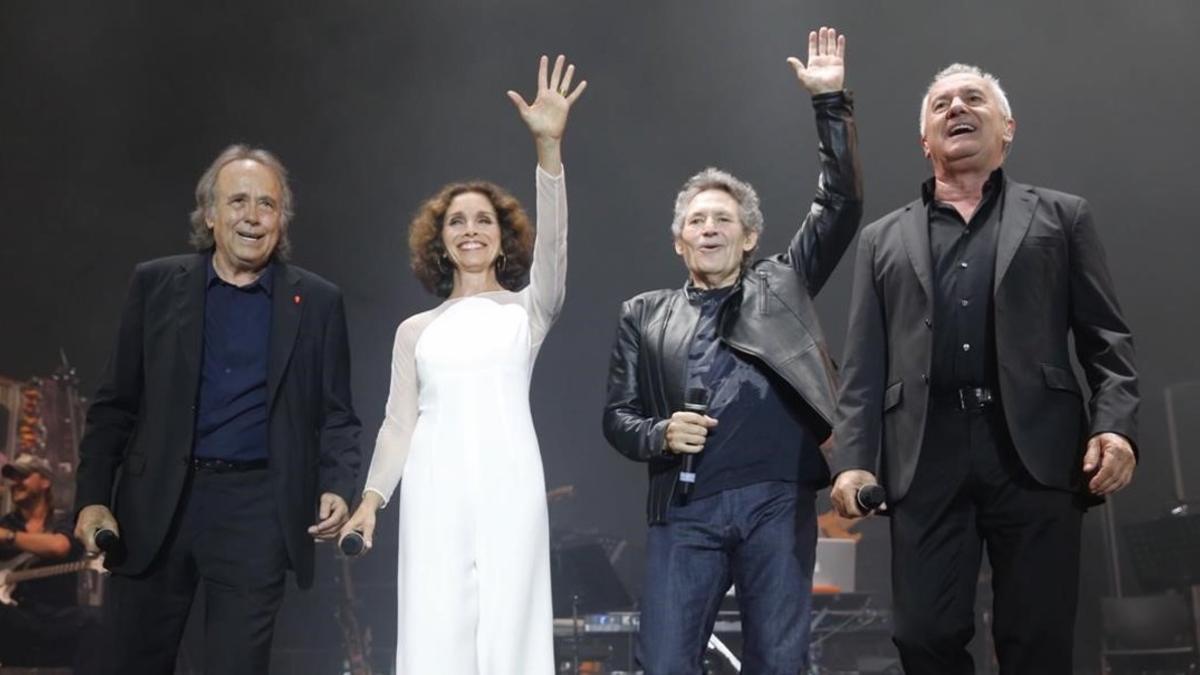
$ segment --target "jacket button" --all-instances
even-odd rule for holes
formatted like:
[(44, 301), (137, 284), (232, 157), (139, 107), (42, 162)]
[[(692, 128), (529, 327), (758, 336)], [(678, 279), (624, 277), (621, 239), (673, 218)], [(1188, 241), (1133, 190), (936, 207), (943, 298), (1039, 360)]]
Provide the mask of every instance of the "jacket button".
[(929, 375), (924, 373), (921, 376), (922, 382), (927, 385), (929, 382)]
[(924, 324), (928, 327), (932, 328), (932, 322), (931, 318), (925, 318), (924, 320)]

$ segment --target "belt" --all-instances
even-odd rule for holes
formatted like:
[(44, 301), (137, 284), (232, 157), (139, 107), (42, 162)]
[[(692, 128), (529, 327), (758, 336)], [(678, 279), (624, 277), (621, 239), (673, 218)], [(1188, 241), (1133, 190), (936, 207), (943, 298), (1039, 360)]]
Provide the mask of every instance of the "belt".
[(934, 396), (942, 404), (964, 411), (983, 410), (999, 404), (999, 396), (995, 394), (990, 387), (964, 387), (937, 394)]
[(218, 458), (206, 458), (196, 457), (191, 460), (191, 464), (195, 470), (219, 473), (238, 472), (266, 469), (268, 465), (268, 459), (244, 460), (230, 460)]

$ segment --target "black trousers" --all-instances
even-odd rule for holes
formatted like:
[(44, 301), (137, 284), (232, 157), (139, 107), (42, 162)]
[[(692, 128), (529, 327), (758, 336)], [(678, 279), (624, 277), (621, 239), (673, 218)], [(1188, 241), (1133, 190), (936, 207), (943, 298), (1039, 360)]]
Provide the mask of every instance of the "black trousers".
[(931, 403), (919, 464), (910, 491), (894, 506), (891, 521), (895, 640), (907, 675), (973, 674), (975, 664), (966, 648), (974, 633), (974, 607), (983, 545), (993, 570), (993, 636), (1001, 673), (1016, 675), (1069, 675), (1072, 671), (1073, 628), (1077, 602), (1082, 502), (1074, 493), (1046, 488), (1033, 481), (1016, 455), (999, 407), (969, 412)]
[(204, 642), (204, 672), (216, 675), (261, 675), (267, 672), (275, 617), (284, 595), (287, 558), (268, 470), (220, 473), (207, 470), (196, 470), (177, 513), (171, 535), (148, 573), (135, 577), (113, 576), (106, 604), (106, 629), (110, 637), (110, 649), (104, 661), (110, 673), (149, 675), (173, 673), (181, 637), (198, 587), (205, 593)]

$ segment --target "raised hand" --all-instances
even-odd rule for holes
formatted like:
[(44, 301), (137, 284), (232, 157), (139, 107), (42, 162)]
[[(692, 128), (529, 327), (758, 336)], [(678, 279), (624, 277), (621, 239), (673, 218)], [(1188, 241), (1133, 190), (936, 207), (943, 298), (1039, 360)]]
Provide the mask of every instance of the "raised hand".
[(511, 89), (507, 93), (534, 137), (537, 146), (539, 163), (546, 171), (556, 175), (561, 169), (560, 147), (570, 109), (586, 88), (587, 82), (581, 80), (572, 92), (571, 87), (575, 69), (574, 65), (567, 65), (564, 72), (565, 56), (559, 55), (555, 61), (553, 71), (548, 73), (548, 57), (542, 56), (539, 61), (537, 94), (532, 104), (527, 103), (521, 95)]
[(844, 81), (845, 35), (839, 36), (835, 28), (820, 27), (819, 31), (810, 32), (808, 39), (808, 59), (807, 66), (796, 57), (790, 57), (786, 60), (793, 68), (800, 83), (813, 95), (842, 90)]

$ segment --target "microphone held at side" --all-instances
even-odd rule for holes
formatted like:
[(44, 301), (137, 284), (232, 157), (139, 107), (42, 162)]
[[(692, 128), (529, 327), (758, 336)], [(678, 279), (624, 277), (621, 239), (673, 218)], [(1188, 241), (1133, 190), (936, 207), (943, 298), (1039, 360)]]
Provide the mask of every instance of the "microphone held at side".
[(883, 487), (877, 484), (861, 486), (856, 493), (855, 497), (858, 508), (865, 514), (876, 512), (884, 503), (886, 499), (886, 493)]
[[(707, 389), (701, 387), (687, 388), (683, 407), (685, 411), (696, 413), (700, 415), (707, 415), (709, 399), (709, 393)], [(689, 497), (695, 485), (696, 475), (694, 467), (695, 457), (691, 454), (685, 454), (682, 459), (679, 475), (679, 483), (680, 493), (683, 498)]]
[(339, 549), (346, 557), (354, 557), (360, 555), (364, 552), (366, 547), (364, 539), (361, 532), (356, 530), (347, 533), (339, 542)]

